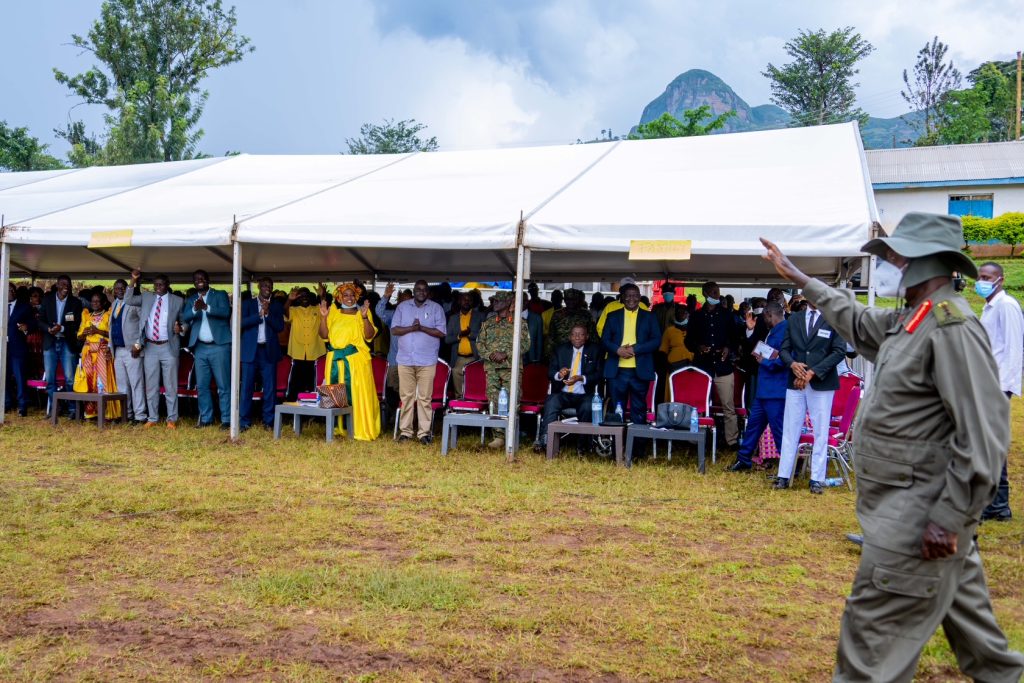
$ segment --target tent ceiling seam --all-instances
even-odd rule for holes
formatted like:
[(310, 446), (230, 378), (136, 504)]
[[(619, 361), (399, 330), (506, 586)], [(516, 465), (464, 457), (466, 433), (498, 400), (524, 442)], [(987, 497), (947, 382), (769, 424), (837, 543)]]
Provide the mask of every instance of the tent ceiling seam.
[(549, 197), (543, 201), (537, 206), (521, 218), (523, 222), (527, 221), (540, 210), (574, 184), (612, 153), (623, 142), (620, 140), (614, 143), (611, 147), (592, 162)]
[(17, 189), (63, 177), (80, 171), (87, 170), (84, 168), (74, 168), (70, 169), (67, 169), (66, 172), (45, 178), (41, 178), (5, 188), (0, 191), (0, 193), (10, 190)]
[(104, 253), (98, 249), (90, 249), (87, 247), (82, 247), (86, 250), (115, 265), (119, 266), (124, 271), (129, 273), (132, 269), (130, 267), (114, 258)]

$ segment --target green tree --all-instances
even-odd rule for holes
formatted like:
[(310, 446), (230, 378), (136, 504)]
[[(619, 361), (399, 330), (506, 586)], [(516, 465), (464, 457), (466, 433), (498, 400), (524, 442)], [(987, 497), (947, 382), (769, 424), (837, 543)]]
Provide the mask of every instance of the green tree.
[(73, 142), (71, 157), (77, 163), (132, 163), (192, 158), (203, 131), (196, 128), (209, 93), (199, 86), (211, 70), (237, 62), (254, 49), (249, 38), (237, 33), (235, 7), (225, 10), (220, 0), (106, 0), (87, 35), (72, 35), (73, 45), (93, 54), (99, 63), (83, 73), (72, 76), (54, 68), (54, 77), (87, 103), (106, 106), (106, 145), (95, 153), (90, 153), (83, 127), (80, 131), (78, 149)]
[(32, 136), (26, 127), (13, 128), (9, 127), (6, 121), (0, 121), (0, 170), (17, 171), (52, 170), (66, 167), (60, 160), (46, 153), (48, 145), (41, 143), (38, 138)]
[(1024, 244), (1024, 213), (1014, 212), (1009, 212), (992, 219), (994, 237), (1001, 242), (1010, 246), (1010, 256), (1014, 257), (1014, 251), (1017, 245)]
[[(630, 134), (628, 139), (649, 139), (683, 137), (706, 135), (723, 128), (728, 120), (736, 115), (736, 110), (730, 110), (718, 116), (712, 116), (711, 105), (702, 105), (695, 109), (684, 110), (682, 122), (668, 112), (663, 113), (658, 119), (638, 125), (636, 131)], [(706, 123), (701, 123), (710, 116), (711, 120)]]
[(913, 68), (914, 80), (912, 85), (907, 70), (903, 70), (903, 79), (906, 89), (901, 91), (901, 95), (914, 111), (923, 113), (924, 117), (923, 139), (932, 138), (936, 132), (941, 107), (946, 94), (960, 88), (961, 75), (952, 62), (944, 61), (949, 47), (935, 37), (918, 51), (916, 63)]
[(978, 87), (948, 93), (941, 104), (935, 130), (932, 134), (934, 141), (919, 140), (917, 144), (967, 144), (988, 141), (991, 135), (991, 126), (987, 103), (987, 95)]
[(991, 128), (991, 135), (988, 141), (1003, 141), (1012, 140), (1015, 133), (1015, 80), (1012, 88), (1010, 79), (1000, 71), (996, 63), (990, 62), (971, 72), (969, 78), (976, 89), (985, 94), (987, 110)]
[(855, 88), (858, 84), (851, 81), (858, 72), (857, 63), (873, 51), (874, 47), (850, 26), (827, 34), (822, 28), (814, 32), (801, 30), (797, 38), (786, 43), (785, 51), (794, 61), (779, 68), (770, 63), (762, 74), (771, 81), (772, 102), (786, 110), (790, 115), (795, 126), (819, 125), (857, 120), (864, 124), (868, 116), (855, 105)]
[(965, 246), (968, 246), (973, 243), (978, 244), (984, 244), (996, 238), (994, 232), (992, 219), (971, 215), (961, 216)]
[(427, 126), (412, 119), (395, 122), (391, 119), (386, 119), (382, 125), (366, 123), (361, 126), (359, 138), (354, 139), (350, 138), (346, 139), (349, 154), (384, 154), (420, 151), (430, 152), (438, 149), (437, 137), (431, 137), (423, 141), (419, 135), (420, 131), (425, 130)]

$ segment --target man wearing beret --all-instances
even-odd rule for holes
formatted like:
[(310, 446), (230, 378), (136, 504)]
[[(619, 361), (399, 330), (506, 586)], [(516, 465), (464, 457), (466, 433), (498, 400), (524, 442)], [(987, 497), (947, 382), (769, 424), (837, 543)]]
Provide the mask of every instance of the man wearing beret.
[[(493, 411), (497, 410), (500, 391), (503, 386), (509, 394), (510, 406), (512, 402), (511, 389), (511, 374), (514, 325), (517, 321), (521, 328), (521, 355), (525, 355), (530, 346), (530, 335), (526, 321), (515, 315), (512, 292), (499, 291), (492, 298), (494, 314), (482, 323), (477, 340), (477, 348), (484, 364), (487, 380), (487, 395)], [(504, 430), (496, 430), (493, 440), (487, 445), (492, 448), (504, 448), (505, 444)], [(522, 364), (520, 364), (520, 376), (518, 386), (522, 383)]]
[(998, 372), (985, 330), (951, 282), (954, 271), (977, 277), (977, 266), (959, 250), (965, 242), (958, 217), (910, 212), (900, 222), (891, 236), (868, 241), (861, 250), (880, 258), (873, 282), (881, 295), (905, 298), (906, 306), (894, 312), (859, 305), (852, 290), (837, 290), (805, 275), (772, 243), (761, 239), (777, 272), (802, 288), (807, 299), (817, 307), (831, 326), (875, 365), (875, 374), (855, 427), (858, 518), (863, 530), (863, 548), (859, 568), (842, 619), (834, 681), (912, 681), (922, 649), (940, 624), (964, 674), (979, 681), (1016, 683), (1024, 673), (1024, 657), (1008, 649), (1008, 643), (994, 616), (975, 538), (980, 516), (994, 496), (1009, 438), (1009, 402), (999, 388)]

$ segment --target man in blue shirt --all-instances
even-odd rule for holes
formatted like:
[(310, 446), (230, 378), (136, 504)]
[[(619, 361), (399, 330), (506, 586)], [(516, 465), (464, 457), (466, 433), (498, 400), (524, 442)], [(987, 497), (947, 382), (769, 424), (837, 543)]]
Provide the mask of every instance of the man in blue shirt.
[(401, 404), (399, 441), (413, 438), (414, 409), (418, 426), (416, 437), (425, 445), (432, 441), (431, 429), (432, 413), (431, 403), (439, 346), (446, 333), (446, 316), (440, 305), (428, 299), (429, 285), (422, 279), (414, 284), (413, 298), (400, 304), (396, 309), (391, 325), (392, 338), (397, 341), (397, 360)]
[(200, 412), (198, 427), (212, 426), (214, 418), (211, 378), (216, 385), (219, 401), (221, 427), (226, 430), (230, 424), (230, 380), (231, 336), (230, 327), (231, 305), (225, 292), (209, 288), (209, 275), (203, 270), (196, 270), (193, 275), (193, 281), (196, 291), (186, 302), (181, 315), (183, 323), (190, 326), (189, 337), (189, 347), (193, 352), (197, 397)]

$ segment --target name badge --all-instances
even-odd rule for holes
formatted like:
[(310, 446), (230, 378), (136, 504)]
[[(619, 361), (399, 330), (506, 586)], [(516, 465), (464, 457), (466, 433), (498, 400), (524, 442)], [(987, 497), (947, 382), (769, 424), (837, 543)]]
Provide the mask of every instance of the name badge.
[(816, 336), (826, 339), (830, 339), (831, 335), (831, 330), (819, 329)]
[(66, 313), (64, 317), (65, 322), (74, 322), (75, 318), (74, 314), (72, 313)]

